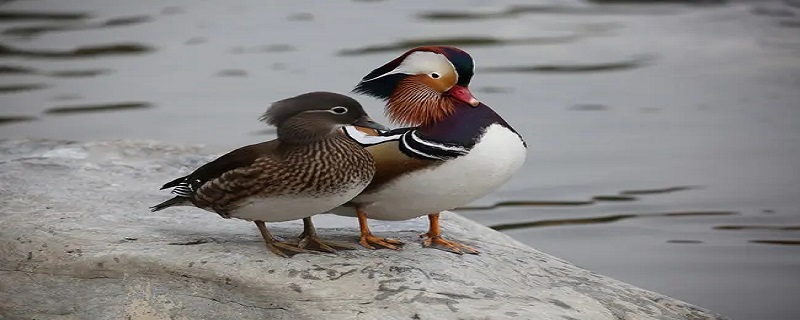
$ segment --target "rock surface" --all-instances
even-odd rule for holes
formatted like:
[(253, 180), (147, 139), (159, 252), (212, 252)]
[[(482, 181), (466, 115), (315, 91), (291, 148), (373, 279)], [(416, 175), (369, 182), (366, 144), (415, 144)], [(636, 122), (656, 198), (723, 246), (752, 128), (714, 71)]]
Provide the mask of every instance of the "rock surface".
[[(462, 256), (420, 247), (416, 236), (427, 227), (424, 219), (401, 222), (372, 222), (375, 234), (397, 238), (409, 242), (402, 252), (358, 250), (331, 254), (299, 255), (287, 260), (267, 252), (253, 223), (225, 219), (195, 208), (181, 208), (152, 213), (146, 208), (167, 198), (169, 193), (157, 190), (161, 184), (215, 157), (196, 147), (175, 146), (152, 142), (126, 141), (81, 143), (43, 140), (0, 140), (0, 319), (200, 319), (209, 318), (248, 319), (718, 319), (723, 317), (689, 304), (592, 273), (524, 245), (504, 235), (453, 214), (444, 215), (444, 234), (481, 249), (483, 254)], [(322, 238), (354, 242), (358, 231), (356, 219), (324, 215), (315, 217)], [(300, 234), (300, 222), (272, 224), (272, 233), (287, 238)]]

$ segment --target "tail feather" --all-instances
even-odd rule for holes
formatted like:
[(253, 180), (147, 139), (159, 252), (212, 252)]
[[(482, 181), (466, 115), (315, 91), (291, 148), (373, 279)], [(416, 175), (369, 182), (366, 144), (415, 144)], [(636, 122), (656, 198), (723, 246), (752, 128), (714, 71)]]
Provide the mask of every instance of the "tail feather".
[(151, 207), (150, 208), (151, 212), (155, 212), (173, 206), (188, 205), (190, 204), (188, 200), (188, 198), (176, 196), (170, 199)]
[(180, 177), (172, 181), (168, 182), (165, 184), (160, 188), (161, 190), (178, 186), (178, 185), (186, 179), (186, 176), (182, 177)]

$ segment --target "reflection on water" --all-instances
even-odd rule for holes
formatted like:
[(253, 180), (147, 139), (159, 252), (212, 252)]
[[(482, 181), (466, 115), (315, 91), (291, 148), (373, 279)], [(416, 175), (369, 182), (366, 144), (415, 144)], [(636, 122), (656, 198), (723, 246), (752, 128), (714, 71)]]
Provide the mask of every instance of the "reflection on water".
[(88, 113), (118, 111), (138, 109), (144, 109), (152, 107), (151, 103), (141, 102), (126, 102), (122, 103), (97, 104), (93, 105), (77, 105), (57, 107), (47, 109), (44, 113), (49, 114), (65, 114)]
[(18, 57), (33, 58), (52, 59), (75, 58), (94, 58), (108, 56), (139, 54), (148, 53), (154, 49), (142, 44), (126, 43), (124, 44), (116, 44), (89, 46), (85, 46), (70, 50), (43, 50), (21, 49), (0, 44), (0, 57)]
[(577, 35), (567, 35), (565, 36), (535, 37), (531, 38), (502, 38), (486, 36), (458, 36), (442, 38), (412, 39), (398, 41), (392, 44), (380, 45), (373, 45), (360, 48), (339, 50), (339, 55), (346, 56), (399, 51), (401, 52), (417, 46), (448, 45), (462, 47), (493, 46), (517, 44), (536, 45), (561, 44), (571, 42), (578, 40), (581, 37)]
[(800, 226), (775, 226), (753, 225), (724, 225), (720, 226), (715, 226), (714, 229), (721, 230), (759, 230), (780, 231), (800, 231)]
[(14, 92), (34, 90), (43, 89), (48, 86), (44, 84), (17, 84), (15, 85), (6, 85), (0, 86), (0, 94), (6, 93), (10, 93)]
[[(257, 120), (271, 102), (314, 89), (347, 93), (365, 74), (413, 46), (446, 44), (464, 47), (475, 57), (478, 69), (471, 86), (476, 96), (504, 116), (529, 142), (529, 161), (511, 181), (496, 192), (459, 209), (462, 214), (526, 243), (589, 269), (741, 319), (794, 319), (800, 310), (795, 300), (800, 290), (792, 281), (800, 264), (800, 189), (799, 91), (800, 5), (796, 0), (745, 2), (702, 1), (703, 6), (664, 4), (683, 1), (638, 1), (632, 5), (500, 0), (466, 4), (460, 1), (353, 1), (321, 2), (315, 7), (265, 0), (205, 1), (131, 1), (41, 0), (0, 3), (0, 136), (92, 140), (138, 138), (206, 145), (217, 152), (273, 138), (276, 132)], [(359, 96), (369, 114), (383, 122), (380, 102)], [(642, 190), (640, 186), (674, 186)]]
[(273, 44), (271, 45), (266, 45), (251, 47), (236, 47), (231, 50), (232, 53), (242, 54), (263, 53), (275, 53), (290, 52), (298, 50), (294, 46), (287, 44)]
[(601, 195), (593, 196), (591, 200), (564, 201), (562, 200), (538, 201), (525, 200), (509, 201), (502, 201), (486, 206), (465, 206), (455, 209), (455, 211), (463, 211), (490, 210), (505, 207), (519, 207), (530, 206), (534, 207), (543, 206), (583, 206), (595, 204), (599, 202), (621, 202), (634, 201), (639, 199), (633, 195), (649, 195), (670, 193), (695, 189), (700, 188), (695, 186), (678, 186), (658, 189), (648, 189), (628, 190), (622, 191), (617, 195)]
[(785, 21), (780, 21), (779, 20), (778, 25), (782, 27), (793, 28), (800, 28), (800, 21), (792, 20), (783, 20)]
[(26, 67), (14, 66), (4, 65), (0, 65), (0, 75), (26, 74), (31, 74), (35, 73), (35, 69)]
[(225, 69), (227, 70), (222, 70), (216, 73), (215, 75), (221, 77), (246, 77), (247, 75), (247, 71), (240, 69)]
[(615, 222), (625, 219), (638, 218), (665, 217), (698, 216), (709, 216), (732, 215), (737, 214), (734, 212), (718, 212), (711, 211), (707, 212), (681, 212), (659, 213), (620, 214), (616, 215), (599, 217), (582, 218), (555, 220), (542, 220), (530, 222), (523, 222), (507, 224), (492, 225), (491, 228), (500, 231), (524, 228), (531, 228), (553, 226), (588, 224), (595, 224)]
[(601, 104), (582, 104), (580, 105), (576, 105), (569, 107), (569, 110), (580, 111), (605, 111), (609, 109), (609, 107)]
[(592, 199), (595, 201), (634, 201), (638, 198), (629, 196), (613, 195), (600, 195), (598, 196), (594, 196)]
[(615, 71), (622, 71), (630, 69), (643, 67), (651, 63), (653, 59), (652, 57), (639, 57), (628, 60), (613, 62), (586, 64), (573, 63), (558, 65), (535, 65), (527, 66), (523, 65), (515, 66), (505, 66), (487, 67), (479, 69), (478, 72), (493, 73), (533, 73), (537, 72), (546, 73), (569, 73), (592, 72)]
[(108, 69), (87, 69), (85, 70), (69, 70), (55, 71), (44, 73), (43, 74), (48, 76), (55, 77), (71, 78), (88, 77), (93, 77), (106, 74), (113, 72)]
[(52, 96), (49, 100), (56, 101), (65, 101), (76, 100), (80, 100), (84, 97), (78, 94), (57, 94), (59, 95)]
[(310, 21), (314, 20), (314, 15), (311, 13), (292, 13), (286, 17), (286, 20), (291, 21)]
[(493, 94), (501, 94), (512, 93), (514, 88), (506, 87), (505, 87), (483, 86), (482, 87), (478, 87), (471, 90), (473, 90), (478, 93)]
[(76, 31), (112, 27), (119, 27), (143, 23), (151, 20), (146, 16), (135, 16), (133, 17), (128, 17), (114, 18), (98, 23), (67, 24), (49, 25), (43, 25), (20, 27), (13, 27), (2, 31), (2, 34), (6, 35), (22, 37), (32, 37), (41, 35), (43, 33), (52, 32)]
[(609, 15), (634, 14), (638, 15), (651, 14), (662, 14), (675, 13), (671, 8), (655, 8), (639, 7), (617, 6), (564, 6), (542, 5), (513, 5), (501, 10), (483, 11), (458, 11), (454, 10), (425, 12), (418, 14), (419, 18), (432, 21), (468, 20), (489, 19), (501, 19), (516, 18), (526, 14), (557, 14), (580, 15)]
[(800, 245), (800, 240), (752, 240), (751, 243), (767, 244), (776, 245), (787, 245), (791, 246)]
[(485, 206), (466, 206), (460, 207), (454, 210), (459, 212), (464, 211), (487, 210), (491, 210), (504, 207), (534, 206), (579, 206), (590, 205), (596, 202), (588, 199), (587, 201), (503, 201), (495, 203), (491, 205)]
[(9, 123), (27, 121), (37, 120), (37, 118), (36, 117), (26, 116), (0, 116), (0, 125), (11, 124)]
[(72, 70), (50, 71), (50, 72), (38, 70), (34, 68), (28, 67), (8, 65), (0, 65), (0, 75), (35, 75), (33, 74), (55, 77), (71, 78), (78, 77), (92, 77), (110, 73), (111, 69), (96, 69)]
[(86, 19), (90, 17), (87, 13), (50, 12), (22, 11), (0, 11), (0, 21), (4, 22), (11, 21), (47, 20), (60, 21), (65, 21)]
[(785, 18), (798, 16), (791, 8), (787, 7), (778, 7), (759, 5), (752, 8), (751, 12), (758, 15), (762, 15), (772, 17)]
[(621, 191), (620, 194), (627, 195), (644, 195), (663, 194), (690, 190), (697, 189), (701, 188), (697, 186), (676, 186), (672, 187), (657, 189), (647, 189), (629, 190)]
[(669, 243), (684, 244), (699, 244), (704, 242), (697, 240), (668, 240), (665, 242)]

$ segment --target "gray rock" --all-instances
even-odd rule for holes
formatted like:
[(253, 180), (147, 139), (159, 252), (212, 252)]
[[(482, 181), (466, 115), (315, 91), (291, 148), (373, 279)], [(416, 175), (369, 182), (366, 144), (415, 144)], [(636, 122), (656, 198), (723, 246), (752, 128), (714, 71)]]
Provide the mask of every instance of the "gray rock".
[[(427, 228), (424, 218), (402, 222), (372, 222), (375, 233), (408, 241), (402, 252), (363, 249), (336, 254), (298, 255), (291, 259), (279, 258), (266, 250), (253, 223), (224, 219), (199, 209), (183, 208), (152, 213), (146, 208), (168, 197), (168, 193), (156, 190), (163, 183), (213, 158), (198, 147), (175, 146), (152, 142), (126, 141), (81, 143), (45, 140), (27, 141), (0, 140), (0, 318), (101, 319), (507, 319), (719, 319), (723, 317), (683, 302), (595, 274), (521, 244), (506, 236), (451, 213), (444, 214), (444, 234), (481, 249), (483, 254), (462, 256), (421, 247), (416, 236)], [(315, 217), (322, 238), (354, 242), (358, 233), (356, 219), (324, 215)], [(273, 233), (286, 238), (300, 234), (300, 222), (272, 224)]]

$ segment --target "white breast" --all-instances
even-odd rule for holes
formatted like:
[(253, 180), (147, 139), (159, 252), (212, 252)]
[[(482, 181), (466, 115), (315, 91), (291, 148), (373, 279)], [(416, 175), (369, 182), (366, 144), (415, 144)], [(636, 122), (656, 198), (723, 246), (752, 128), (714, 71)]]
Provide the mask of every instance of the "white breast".
[[(404, 220), (461, 206), (485, 195), (509, 180), (525, 161), (527, 151), (523, 142), (517, 134), (498, 124), (493, 124), (487, 128), (483, 136), (468, 154), (448, 161), (439, 166), (414, 172), (397, 178), (375, 193), (358, 196), (353, 202), (361, 203), (370, 218), (381, 220)], [(339, 208), (331, 213), (351, 216), (355, 214), (352, 209)]]
[(250, 221), (257, 220), (267, 222), (280, 222), (300, 219), (322, 213), (339, 206), (350, 200), (361, 192), (368, 184), (359, 184), (348, 188), (344, 192), (336, 194), (321, 195), (316, 197), (306, 196), (283, 196), (263, 198), (261, 197), (251, 197), (242, 201), (238, 208), (231, 212), (231, 217)]

